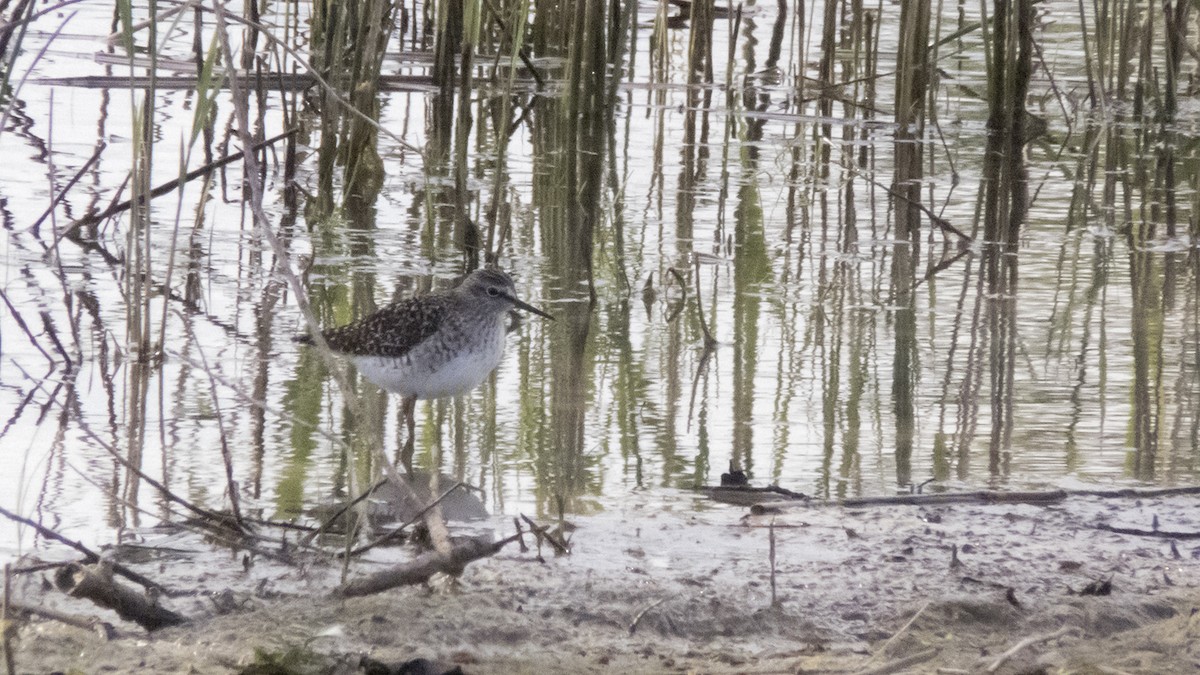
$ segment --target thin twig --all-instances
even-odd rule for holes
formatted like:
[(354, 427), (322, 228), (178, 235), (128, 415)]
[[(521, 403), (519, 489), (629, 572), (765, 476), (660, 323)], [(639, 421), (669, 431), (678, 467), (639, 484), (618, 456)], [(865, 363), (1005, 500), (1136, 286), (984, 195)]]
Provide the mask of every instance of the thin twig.
[(1079, 629), (1069, 626), (1063, 626), (1059, 630), (1046, 634), (1028, 637), (1020, 641), (1011, 648), (1003, 653), (984, 671), (988, 673), (993, 673), (1000, 669), (1004, 663), (1020, 652), (1034, 645), (1053, 640)]
[(931, 601), (926, 601), (909, 620), (876, 651), (872, 659), (884, 655), (897, 639), (908, 631), (929, 606)]
[(896, 660), (868, 670), (859, 671), (858, 675), (886, 675), (908, 669), (911, 666), (926, 661), (935, 657), (939, 652), (939, 648), (930, 648), (923, 651)]
[(111, 624), (97, 617), (78, 616), (46, 608), (18, 603), (12, 603), (12, 614), (24, 614), (43, 618), (86, 630), (95, 632), (108, 642), (117, 637), (117, 632)]
[[(47, 39), (34, 58), (28, 69), (17, 84), (7, 95), (7, 99), (11, 104), (4, 106), (3, 113), (0, 117), (0, 134), (8, 127), (8, 122), (11, 112), (15, 107), (11, 102), (19, 100), (19, 94), (28, 77), (35, 71), (38, 64), (52, 45), (56, 44), (58, 37), (77, 13), (77, 10), (67, 16)], [(13, 59), (9, 65), (11, 66), (20, 50), (13, 49)], [(4, 82), (7, 86), (7, 75)]]
[[(25, 518), (0, 507), (0, 515), (18, 523), (32, 527), (40, 534), (48, 539), (59, 542), (83, 554), (88, 563), (97, 563), (102, 559), (99, 555), (78, 541), (72, 540), (59, 533), (32, 520)], [(165, 594), (171, 595), (171, 591), (160, 584), (118, 563), (112, 563), (113, 571), (147, 588), (155, 589)]]
[(3, 288), (0, 288), (0, 299), (5, 303), (14, 319), (33, 345), (50, 363), (50, 372), (53, 372), (57, 367), (57, 362), (40, 344), (17, 309), (9, 299)]
[[(354, 419), (364, 419), (363, 411), (344, 369), (340, 367), (325, 341), (308, 299), (305, 286), (291, 268), (289, 252), (272, 229), (270, 220), (263, 207), (263, 189), (255, 153), (251, 152), (245, 158), (247, 184), (250, 191), (249, 205), (255, 225), (275, 256), (275, 273), (283, 276), (294, 296), (297, 307), (304, 319), (308, 332), (342, 393)], [(253, 147), (253, 142), (250, 133), (249, 115), (238, 76), (231, 71), (229, 81), (239, 133), (244, 147)], [(226, 20), (246, 22), (229, 13), (221, 1), (213, 0), (223, 54), (227, 63), (234, 63)], [(372, 447), (386, 474), (394, 480), (400, 480), (400, 474), (384, 455), (378, 443), (367, 442), (368, 447)], [(263, 34), (290, 54), (295, 53), (264, 29)], [(359, 116), (366, 116), (355, 110)]]
[[(140, 479), (159, 491), (167, 500), (178, 504), (206, 521), (215, 523), (219, 526), (230, 526), (232, 522), (222, 514), (196, 505), (178, 496), (163, 484), (147, 474), (138, 467), (134, 465), (113, 446), (98, 435), (84, 420), (80, 419), (76, 422), (88, 439), (109, 453), (112, 458), (125, 469), (137, 475)], [(57, 403), (65, 410), (71, 412), (68, 404), (61, 401)], [(246, 530), (239, 530), (238, 533), (244, 536), (253, 534)], [(36, 527), (40, 526), (29, 520), (29, 524)], [(232, 523), (233, 529), (237, 529), (236, 523)], [(0, 515), (7, 513), (0, 509)]]
[[(151, 18), (132, 24), (128, 33), (123, 30), (112, 33), (106, 38), (106, 44), (110, 47), (115, 46), (123, 40), (131, 37), (133, 33), (139, 32), (155, 23)], [(186, 0), (172, 8), (165, 9), (157, 12), (155, 19), (162, 20), (170, 17), (194, 6), (198, 4), (195, 0)]]
[(878, 187), (889, 193), (893, 198), (901, 200), (923, 211), (933, 224), (943, 230), (954, 234), (966, 242), (972, 241), (971, 237), (955, 227), (947, 220), (937, 215), (924, 204), (917, 200), (912, 199), (875, 180), (867, 179)]
[(14, 631), (9, 630), (8, 624), (12, 609), (11, 596), (11, 564), (7, 562), (4, 566), (3, 591), (3, 602), (0, 608), (0, 646), (3, 650), (7, 675), (16, 675), (15, 657), (12, 648), (11, 637)]
[(638, 612), (630, 624), (627, 632), (632, 636), (635, 632), (638, 625), (644, 616), (652, 609), (662, 604), (669, 599), (669, 596), (665, 596), (653, 602)]
[[(438, 505), (455, 490), (463, 485), (460, 483), (456, 483), (427, 505), (419, 512), (399, 527), (383, 535), (375, 540), (355, 549), (349, 553), (349, 557), (355, 557), (395, 538), (408, 527), (414, 524), (424, 517), (427, 513)], [(345, 554), (338, 552), (338, 558)]]
[[(189, 172), (182, 178), (177, 178), (153, 188), (149, 191), (149, 198), (154, 198), (170, 193), (182, 184), (211, 173), (216, 170), (240, 159), (246, 155), (246, 150), (241, 150)], [(124, 200), (96, 214), (87, 215), (67, 225), (59, 236), (59, 240), (70, 236), (79, 228), (98, 223), (112, 216), (130, 209), (135, 202), (144, 203), (143, 197), (134, 199)], [(297, 133), (298, 129), (291, 129), (249, 147), (252, 153), (269, 146), (291, 135)]]
[[(228, 20), (257, 30), (270, 42), (277, 45), (289, 56), (296, 60), (332, 98), (350, 112), (352, 116), (371, 126), (381, 133), (391, 138), (401, 146), (421, 157), (424, 162), (426, 157), (423, 151), (381, 125), (374, 119), (354, 106), (350, 101), (341, 96), (301, 54), (276, 36), (264, 25), (228, 12), (223, 3), (213, 1), (221, 31), (225, 30), (224, 21)], [(237, 80), (237, 75), (231, 72), (231, 80)], [(226, 42), (226, 52), (231, 53)]]
[[(537, 84), (537, 88), (540, 92), (544, 87), (544, 82), (540, 74), (535, 66), (529, 58), (524, 49), (518, 49), (517, 52), (523, 63), (531, 73)], [(504, 35), (511, 36), (512, 32), (509, 28), (492, 1), (493, 0), (484, 0), (496, 23), (499, 27)]]
[(704, 346), (705, 350), (710, 350), (716, 347), (718, 343), (712, 335), (706, 323), (702, 303), (703, 305), (700, 283), (700, 266), (699, 257), (694, 255), (695, 285), (696, 283), (696, 304), (698, 312), (698, 316), (704, 339)]
[(1200, 539), (1200, 532), (1194, 531), (1175, 531), (1153, 530), (1146, 530), (1135, 528), (1123, 528), (1102, 523), (1095, 526), (1097, 529), (1114, 533), (1136, 536), (1156, 537), (1170, 539)]
[(330, 516), (326, 518), (324, 522), (304, 537), (301, 541), (306, 543), (325, 533), (337, 520), (349, 510), (369, 497), (377, 490), (389, 481), (385, 478), (378, 481), (357, 497), (345, 504)]
[[(203, 371), (209, 374), (208, 380), (214, 413), (217, 423), (221, 454), (224, 466), (225, 475), (232, 514), (240, 529), (245, 531), (247, 527), (242, 517), (237, 483), (234, 478), (232, 454), (227, 440), (229, 436), (224, 426), (224, 417), (222, 413), (215, 379), (211, 375), (213, 371), (209, 366), (206, 356), (199, 340), (197, 340), (197, 350), (204, 366)], [(190, 323), (185, 322), (188, 326), (194, 340), (195, 336)]]
[(557, 537), (551, 533), (547, 527), (540, 526), (528, 517), (522, 514), (520, 517), (524, 520), (534, 533), (538, 536), (539, 540), (544, 539), (549, 542), (558, 551), (563, 554), (569, 554), (569, 547)]
[[(200, 510), (199, 517), (179, 521), (178, 526), (188, 531), (199, 533), (214, 543), (236, 550), (246, 550), (259, 556), (288, 564), (293, 563), (289, 555), (273, 553), (255, 544), (254, 540), (269, 542), (274, 541), (247, 530), (234, 532), (232, 536), (226, 531), (230, 521), (222, 514)], [(82, 419), (76, 419), (76, 423), (89, 439), (112, 452), (116, 452)], [(197, 507), (193, 507), (165, 489), (161, 484), (132, 469), (143, 479), (160, 489), (168, 500), (181, 504), (195, 512)], [(160, 514), (152, 514), (138, 504), (129, 502), (119, 495), (113, 495), (122, 505), (146, 516), (159, 517)], [(89, 475), (72, 466), (81, 479), (100, 489), (106, 489)], [(299, 528), (303, 526), (252, 519), (246, 519), (250, 522), (278, 527), (292, 527)], [(184, 593), (162, 589), (163, 595), (178, 596)], [(121, 456), (114, 455), (114, 459), (126, 467), (130, 468)], [(126, 575), (130, 579), (140, 583), (146, 578)], [(64, 410), (69, 410), (67, 402), (58, 402)], [(123, 574), (129, 570), (118, 565), (118, 571)], [(305, 547), (323, 554), (322, 550)], [(35, 565), (28, 571), (37, 571)], [(95, 562), (89, 558), (86, 562)]]

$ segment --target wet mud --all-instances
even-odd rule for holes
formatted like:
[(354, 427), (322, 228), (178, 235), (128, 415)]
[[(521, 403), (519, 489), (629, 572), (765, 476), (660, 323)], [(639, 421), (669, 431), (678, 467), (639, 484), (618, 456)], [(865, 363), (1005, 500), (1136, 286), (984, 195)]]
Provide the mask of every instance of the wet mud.
[[(1070, 672), (1193, 673), (1200, 663), (1200, 539), (1158, 536), (1155, 529), (1180, 535), (1200, 531), (1200, 513), (1192, 496), (1146, 500), (1085, 498), (1046, 506), (1012, 504), (870, 507), (804, 506), (769, 515), (748, 515), (747, 509), (685, 499), (682, 503), (632, 502), (597, 516), (577, 518), (569, 557), (510, 546), (494, 557), (472, 564), (458, 580), (394, 590), (364, 598), (336, 599), (329, 595), (341, 572), (335, 565), (282, 566), (259, 561), (246, 570), (236, 554), (168, 561), (148, 557), (138, 568), (178, 587), (195, 587), (200, 595), (167, 602), (193, 620), (149, 635), (108, 615), (119, 631), (113, 640), (49, 620), (24, 623), (15, 635), (17, 671), (232, 673), (285, 654), (303, 656), (291, 672), (359, 672), (363, 655), (388, 664), (423, 658), (470, 673), (629, 672)], [(82, 614), (98, 613), (47, 589), (31, 574), (17, 580), (22, 602)], [(775, 535), (775, 572), (769, 560), (771, 524)], [(358, 563), (350, 574), (366, 573), (377, 563)], [(499, 537), (509, 533), (498, 518), (490, 522)], [(1139, 535), (1107, 531), (1103, 526), (1140, 531)]]

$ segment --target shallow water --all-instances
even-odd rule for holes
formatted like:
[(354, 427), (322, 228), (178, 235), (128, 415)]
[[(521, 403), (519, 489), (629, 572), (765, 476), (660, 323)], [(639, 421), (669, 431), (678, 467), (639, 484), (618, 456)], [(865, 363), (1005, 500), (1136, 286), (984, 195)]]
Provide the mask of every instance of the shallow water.
[[(981, 281), (988, 258), (980, 217), (986, 136), (984, 104), (964, 91), (985, 86), (978, 60), (945, 58), (937, 98), (941, 135), (928, 145), (923, 193), (931, 211), (975, 239), (961, 250), (954, 235), (925, 225), (915, 251), (893, 229), (891, 79), (880, 82), (874, 117), (837, 102), (831, 120), (792, 96), (799, 47), (794, 18), (770, 6), (749, 6), (735, 48), (734, 97), (715, 86), (710, 107), (698, 109), (686, 86), (687, 32), (670, 30), (669, 84), (653, 83), (647, 69), (650, 28), (640, 27), (636, 65), (592, 160), (578, 160), (594, 191), (570, 194), (563, 178), (571, 154), (560, 89), (553, 87), (515, 131), (500, 161), (490, 120), (476, 108), (467, 184), (470, 215), (485, 229), (499, 165), (513, 232), (502, 259), (525, 299), (558, 315), (554, 323), (527, 317), (509, 338), (507, 357), (493, 379), (468, 396), (418, 406), (418, 461), (482, 488), (494, 513), (555, 514), (560, 497), (568, 513), (604, 511), (638, 491), (664, 503), (692, 499), (689, 487), (715, 483), (732, 462), (759, 484), (774, 483), (823, 498), (925, 489), (1193, 483), (1197, 479), (1196, 274), (1187, 228), (1196, 172), (1193, 149), (1178, 149), (1174, 191), (1181, 233), (1168, 237), (1160, 192), (1136, 174), (1162, 160), (1149, 149), (1104, 172), (1106, 154), (1133, 141), (1087, 142), (1083, 129), (1118, 129), (1121, 120), (1060, 111), (1048, 79), (1037, 79), (1031, 108), (1049, 119), (1049, 131), (1026, 148), (1030, 204), (1015, 253), (1015, 289), (998, 293)], [(317, 132), (301, 137), (300, 204), (289, 206), (280, 155), (267, 154), (265, 209), (288, 254), (277, 260), (241, 205), (240, 166), (154, 201), (150, 232), (141, 233), (157, 293), (144, 292), (151, 344), (164, 346), (164, 360), (137, 366), (131, 348), (132, 267), (128, 215), (100, 224), (93, 249), (56, 236), (72, 219), (119, 198), (132, 158), (131, 128), (143, 92), (46, 84), (40, 78), (106, 74), (93, 58), (110, 8), (84, 2), (36, 63), (37, 49), (67, 17), (44, 16), (14, 70), (24, 82), (0, 139), (5, 310), (0, 313), (1, 506), (98, 545), (167, 516), (167, 501), (114, 454), (198, 504), (227, 508), (224, 444), (244, 509), (287, 519), (371, 481), (370, 429), (392, 458), (403, 437), (396, 401), (359, 382), (365, 419), (354, 420), (319, 355), (291, 340), (305, 325), (280, 265), (299, 275), (323, 325), (341, 324), (395, 298), (452, 282), (463, 261), (452, 216), (454, 176), (438, 168), (427, 178), (420, 158), (385, 136), (379, 144), (386, 171), (376, 202), (323, 215), (317, 202), (340, 203), (340, 178), (322, 183)], [(193, 91), (160, 91), (155, 101), (154, 185), (177, 176), (197, 102)], [(431, 93), (383, 93), (380, 123), (416, 147), (430, 148)], [(1050, 40), (1044, 57), (1066, 99), (1078, 94), (1079, 54)], [(108, 145), (36, 233), (30, 228), (102, 142)], [(589, 304), (588, 260), (579, 254), (580, 215), (595, 219), (591, 256), (596, 301)], [(233, 111), (224, 93), (216, 98), (217, 157), (239, 147), (222, 139)], [(35, 534), (3, 524), (0, 554), (28, 551)], [(264, 116), (267, 137), (282, 129), (279, 95), (270, 95)], [(1044, 21), (1073, 22), (1071, 7), (1050, 3)], [(166, 49), (186, 60), (191, 37), (180, 31)], [(901, 293), (895, 281), (897, 258), (916, 269)], [(730, 26), (717, 19), (713, 51), (724, 54)], [(411, 60), (395, 58), (385, 73), (425, 72)], [(706, 353), (700, 310), (718, 346)], [(779, 25), (781, 58), (772, 59), (771, 35)], [(1101, 194), (1105, 176), (1115, 176), (1115, 198)], [(725, 82), (725, 60), (718, 56), (714, 80)], [(884, 19), (883, 52), (896, 42)], [(1179, 122), (1181, 144), (1194, 118)], [(204, 161), (198, 145), (187, 167)], [(979, 50), (977, 33), (962, 48)]]

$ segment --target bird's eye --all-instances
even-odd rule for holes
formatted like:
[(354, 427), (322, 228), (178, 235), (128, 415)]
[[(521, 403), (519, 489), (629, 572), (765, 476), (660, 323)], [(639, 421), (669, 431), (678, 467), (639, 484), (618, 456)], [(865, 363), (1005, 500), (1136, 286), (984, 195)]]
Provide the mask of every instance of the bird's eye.
[(487, 287), (487, 294), (492, 297), (497, 297), (500, 293), (499, 289), (495, 287)]

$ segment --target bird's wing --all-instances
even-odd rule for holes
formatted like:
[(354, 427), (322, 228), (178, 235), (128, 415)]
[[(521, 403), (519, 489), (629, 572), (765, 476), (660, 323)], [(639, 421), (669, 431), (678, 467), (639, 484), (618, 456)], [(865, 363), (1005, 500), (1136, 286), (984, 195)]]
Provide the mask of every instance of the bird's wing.
[(397, 301), (368, 316), (347, 325), (323, 331), (323, 335), (332, 350), (351, 355), (397, 357), (403, 356), (438, 330), (448, 308), (445, 299), (437, 295), (432, 294)]

